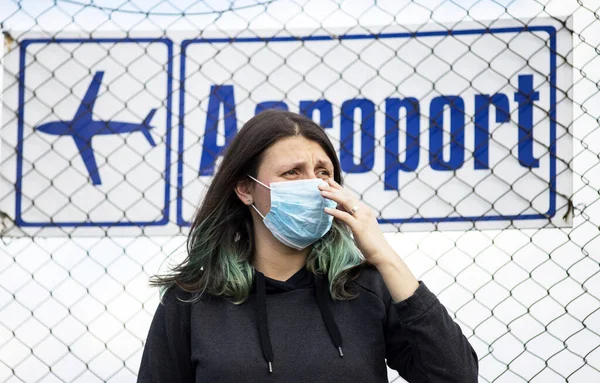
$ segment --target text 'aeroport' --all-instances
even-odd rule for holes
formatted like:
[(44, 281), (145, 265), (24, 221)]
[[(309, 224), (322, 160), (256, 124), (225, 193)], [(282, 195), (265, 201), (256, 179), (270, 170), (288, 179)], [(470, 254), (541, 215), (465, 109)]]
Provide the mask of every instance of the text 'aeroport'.
[[(419, 100), (413, 97), (385, 99), (385, 155), (384, 190), (395, 190), (399, 187), (398, 172), (414, 172), (419, 166), (420, 159), (421, 107)], [(455, 95), (440, 95), (431, 100), (429, 106), (429, 148), (428, 161), (431, 168), (438, 171), (451, 171), (461, 168), (465, 161), (465, 130), (466, 118), (465, 103), (462, 97)], [(375, 116), (376, 106), (371, 100), (363, 98), (345, 100), (340, 107), (340, 161), (342, 171), (346, 173), (365, 173), (373, 170), (375, 163)], [(234, 85), (212, 85), (209, 96), (202, 153), (199, 170), (199, 176), (213, 176), (216, 161), (238, 131)], [(495, 123), (510, 122), (510, 107), (509, 96), (503, 93), (474, 95), (474, 170), (489, 169), (489, 118), (491, 106), (495, 108)], [(534, 168), (539, 167), (539, 160), (533, 157), (533, 115), (534, 101), (539, 100), (539, 92), (534, 90), (532, 74), (518, 75), (518, 88), (512, 97), (518, 108), (518, 129), (515, 133), (515, 142), (518, 146), (518, 160), (521, 167)], [(312, 118), (315, 111), (319, 114), (319, 124), (326, 129), (333, 129), (333, 106), (329, 100), (300, 100), (298, 112)], [(265, 101), (256, 105), (255, 114), (273, 108), (290, 110), (284, 101)], [(450, 109), (450, 143), (443, 143), (444, 111)], [(354, 156), (354, 128), (357, 123), (361, 126), (360, 158)], [(218, 144), (217, 139), (221, 109), (223, 113), (225, 144)], [(399, 141), (401, 133), (406, 135), (405, 160), (399, 160)], [(403, 108), (406, 116), (405, 131), (399, 131), (400, 112)], [(448, 159), (443, 158), (443, 149), (448, 144), (450, 149)], [(355, 113), (359, 109), (361, 121), (355, 121)]]

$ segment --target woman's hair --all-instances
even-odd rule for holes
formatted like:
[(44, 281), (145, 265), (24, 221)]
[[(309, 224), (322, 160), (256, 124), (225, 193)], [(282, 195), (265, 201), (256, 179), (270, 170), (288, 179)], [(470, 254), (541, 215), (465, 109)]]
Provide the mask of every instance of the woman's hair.
[[(199, 208), (195, 214), (187, 241), (187, 257), (168, 274), (151, 278), (151, 285), (167, 288), (175, 284), (189, 292), (197, 293), (196, 298), (203, 292), (232, 299), (236, 303), (242, 303), (250, 294), (253, 277), (253, 270), (251, 263), (255, 248), (253, 233), (253, 223), (249, 207), (240, 201), (235, 191), (236, 185), (241, 181), (247, 180), (247, 175), (256, 176), (266, 150), (282, 138), (300, 136), (319, 144), (327, 154), (334, 166), (334, 180), (342, 184), (340, 165), (332, 144), (322, 128), (306, 116), (279, 110), (268, 110), (257, 115), (247, 122), (228, 146), (221, 163)], [(319, 240), (313, 244), (307, 259), (307, 270), (317, 274), (323, 273), (328, 277), (331, 294), (334, 299), (350, 299), (354, 296), (348, 291), (348, 284), (359, 272), (357, 266), (365, 263), (346, 224), (334, 220), (331, 230)]]

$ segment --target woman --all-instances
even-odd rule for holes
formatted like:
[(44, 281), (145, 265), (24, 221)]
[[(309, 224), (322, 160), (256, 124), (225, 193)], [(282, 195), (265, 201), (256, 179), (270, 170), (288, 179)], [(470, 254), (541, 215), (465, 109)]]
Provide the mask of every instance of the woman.
[(155, 278), (153, 282), (165, 291), (149, 331), (137, 382), (387, 382), (386, 363), (410, 382), (476, 382), (478, 372), (477, 355), (441, 304), (423, 283), (418, 282), (401, 259), (387, 243), (371, 210), (342, 188), (339, 162), (334, 149), (322, 128), (306, 117), (288, 112), (271, 110), (261, 113), (248, 121), (230, 145), (194, 219), (188, 240), (188, 257), (168, 275)]

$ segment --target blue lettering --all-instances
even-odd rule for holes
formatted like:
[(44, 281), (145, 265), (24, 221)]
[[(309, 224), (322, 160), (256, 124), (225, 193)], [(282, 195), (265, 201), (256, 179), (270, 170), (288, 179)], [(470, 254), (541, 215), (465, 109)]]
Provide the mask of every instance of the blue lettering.
[(273, 109), (283, 110), (288, 111), (288, 107), (286, 103), (282, 101), (268, 101), (264, 102), (258, 103), (255, 109), (255, 114), (258, 114), (266, 110)]
[[(374, 166), (375, 142), (375, 107), (372, 101), (365, 99), (352, 99), (344, 102), (341, 109), (340, 150), (340, 160), (342, 171), (349, 173), (363, 173), (372, 170)], [(358, 164), (355, 163), (353, 154), (354, 144), (354, 111), (359, 108), (361, 112), (361, 156)]]
[[(237, 123), (235, 106), (234, 89), (232, 85), (213, 85), (211, 88), (206, 119), (203, 147), (199, 171), (199, 176), (212, 176), (214, 173), (214, 167), (217, 159), (235, 136), (237, 132)], [(225, 128), (225, 145), (218, 145), (217, 140), (219, 117), (221, 106), (223, 106), (223, 117)]]
[(318, 109), (320, 118), (319, 125), (325, 128), (333, 128), (333, 114), (331, 102), (324, 100), (318, 100), (316, 101), (301, 101), (299, 106), (300, 108), (300, 113), (313, 120), (313, 112)]
[(534, 91), (533, 84), (533, 75), (518, 75), (518, 92), (514, 92), (514, 100), (518, 102), (518, 123), (519, 127), (518, 134), (518, 158), (521, 166), (531, 168), (539, 167), (539, 161), (533, 157), (533, 101), (539, 100), (539, 92)]
[[(430, 106), (430, 130), (429, 161), (432, 169), (444, 171), (455, 170), (461, 167), (464, 162), (464, 131), (465, 121), (464, 102), (462, 98), (458, 96), (439, 96), (432, 100)], [(443, 160), (443, 130), (444, 110), (445, 106), (450, 106), (450, 157), (448, 161)]]
[(475, 128), (474, 148), (475, 146), (474, 157), (474, 169), (489, 169), (489, 108), (491, 104), (496, 107), (496, 123), (504, 123), (509, 122), (510, 118), (509, 105), (508, 97), (503, 94), (496, 94), (492, 96), (486, 95), (475, 95), (475, 116), (474, 120)]
[[(419, 164), (420, 142), (420, 107), (417, 98), (408, 98), (401, 100), (398, 98), (386, 98), (385, 141), (385, 161), (384, 190), (395, 190), (399, 189), (399, 184), (398, 175), (399, 171), (411, 172), (416, 170)], [(401, 108), (405, 108), (406, 112), (406, 147), (405, 152), (406, 154), (404, 162), (399, 161), (399, 114)]]
[[(385, 103), (385, 149), (384, 190), (398, 190), (400, 186), (400, 172), (415, 172), (419, 168), (421, 145), (420, 101), (413, 97), (402, 98), (386, 98)], [(464, 101), (459, 95), (441, 95), (431, 100), (429, 108), (429, 164), (432, 169), (440, 171), (452, 171), (463, 167), (465, 158), (465, 123), (466, 119)], [(340, 157), (341, 170), (346, 173), (364, 173), (373, 170), (375, 165), (375, 104), (370, 100), (362, 98), (346, 100), (341, 106), (340, 121)], [(213, 176), (215, 169), (215, 163), (237, 133), (237, 120), (233, 85), (212, 85), (210, 90), (199, 170), (199, 176)], [(490, 169), (489, 143), (491, 135), (490, 131), (491, 107), (495, 107), (495, 123), (500, 124), (510, 122), (510, 103), (506, 94), (478, 94), (474, 96), (474, 170)], [(518, 104), (518, 159), (521, 166), (530, 168), (539, 167), (539, 160), (533, 157), (533, 102), (539, 100), (539, 92), (535, 91), (533, 75), (518, 75), (518, 91), (514, 93), (514, 99)], [(324, 99), (299, 101), (299, 113), (318, 122), (324, 128), (333, 128), (334, 113), (332, 103)], [(268, 109), (290, 110), (285, 101), (265, 101), (257, 104), (255, 110), (256, 114)], [(360, 157), (354, 157), (356, 125), (360, 125)], [(446, 129), (450, 130), (450, 142), (444, 142), (444, 129), (445, 111), (449, 110), (450, 121), (446, 121)], [(220, 120), (224, 126), (225, 144), (217, 144)], [(401, 111), (406, 113), (406, 131), (400, 130)], [(443, 154), (445, 145), (449, 145), (449, 157)], [(360, 115), (360, 124), (354, 118), (358, 108)], [(401, 151), (400, 141), (405, 142), (405, 148)], [(402, 161), (399, 157), (404, 153)]]

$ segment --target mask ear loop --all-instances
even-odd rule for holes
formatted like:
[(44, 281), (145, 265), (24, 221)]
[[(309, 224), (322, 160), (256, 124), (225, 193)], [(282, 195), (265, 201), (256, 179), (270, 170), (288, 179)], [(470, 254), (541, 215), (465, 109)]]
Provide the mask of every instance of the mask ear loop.
[[(247, 174), (247, 176), (259, 184), (270, 190), (271, 190), (271, 188), (255, 178), (250, 175)], [(264, 221), (265, 217), (257, 208), (254, 203), (252, 203), (252, 207), (259, 215)]]
[(263, 220), (265, 219), (265, 215), (264, 217), (256, 207), (254, 203), (252, 203), (251, 207), (254, 208), (255, 211), (260, 215)]
[(252, 175), (246, 175), (250, 178), (259, 184), (270, 190), (271, 190), (271, 187), (268, 186), (263, 183), (257, 179), (251, 176)]

